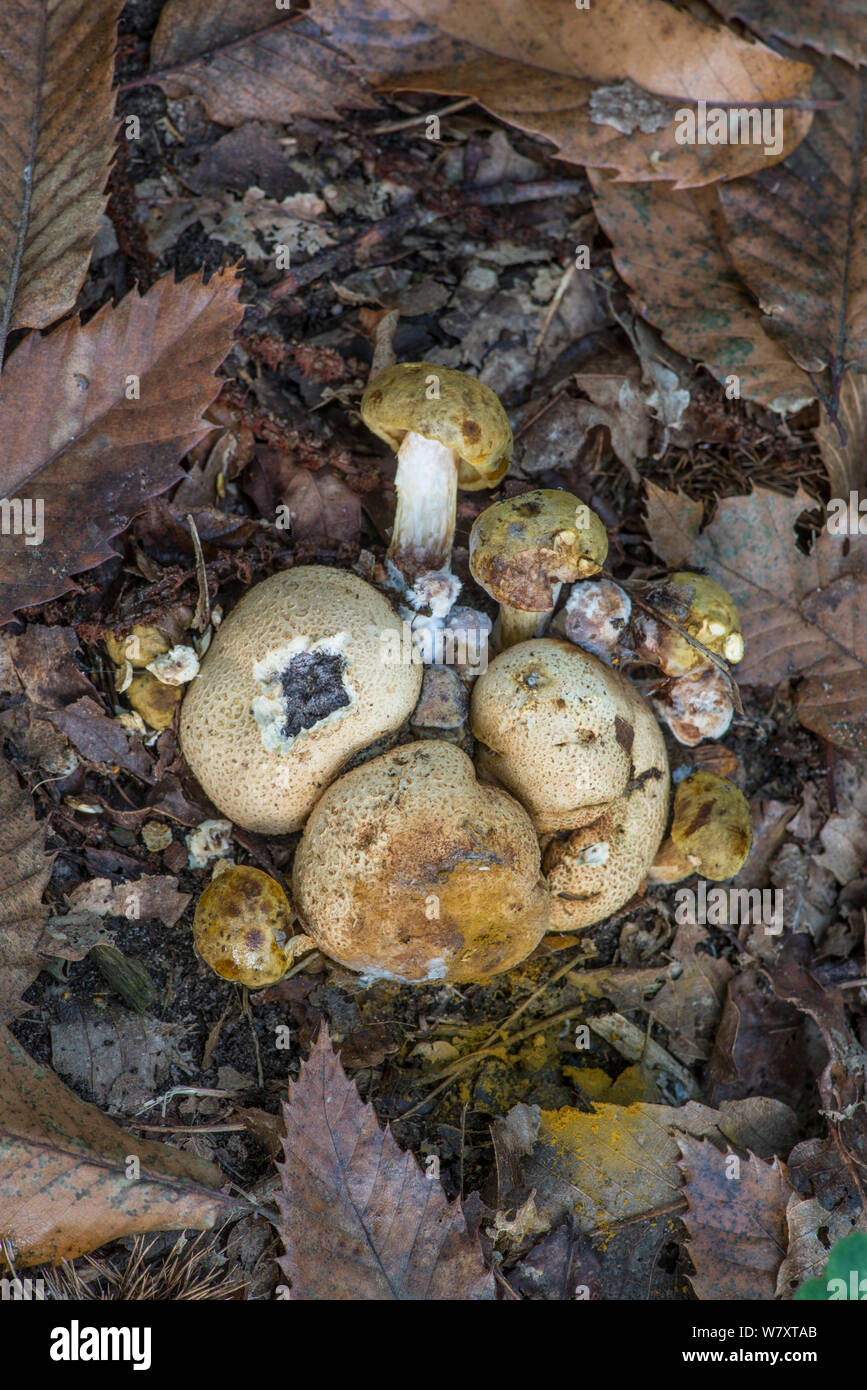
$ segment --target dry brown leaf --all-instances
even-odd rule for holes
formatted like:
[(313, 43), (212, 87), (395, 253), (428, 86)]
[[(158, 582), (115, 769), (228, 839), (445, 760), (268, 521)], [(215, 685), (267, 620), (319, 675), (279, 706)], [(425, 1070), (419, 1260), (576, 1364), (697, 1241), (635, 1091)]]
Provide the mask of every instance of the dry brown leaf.
[(8, 332), (19, 327), (44, 327), (72, 308), (88, 268), (98, 222), (106, 203), (103, 193), (112, 155), (114, 126), (112, 83), (117, 15), (122, 7), (118, 0), (78, 0), (72, 7), (38, 0), (20, 0), (0, 8), (0, 358)]
[[(771, 162), (759, 145), (677, 144), (675, 111), (701, 99), (714, 103), (796, 102), (806, 97), (811, 70), (806, 64), (785, 61), (760, 44), (743, 43), (732, 31), (706, 24), (660, 0), (595, 0), (585, 13), (557, 0), (491, 0), (481, 11), (475, 0), (393, 0), (373, 5), (352, 0), (316, 0), (311, 17), (341, 53), (350, 56), (380, 89), (416, 90), (471, 97), (503, 120), (554, 141), (562, 158), (590, 166), (612, 168), (631, 180), (678, 179), (685, 187), (737, 175)], [(802, 139), (810, 123), (812, 112), (787, 108), (782, 156)]]
[(702, 363), (724, 386), (729, 378), (737, 378), (740, 395), (780, 410), (793, 410), (813, 399), (816, 393), (809, 378), (767, 332), (759, 308), (725, 256), (718, 229), (721, 222), (716, 189), (676, 192), (662, 186), (619, 183), (591, 171), (596, 213), (612, 244), (616, 268), (633, 292), (630, 296), (635, 309), (657, 327), (669, 344), (684, 355)]
[(212, 119), (230, 127), (250, 119), (284, 122), (297, 113), (313, 119), (338, 119), (338, 108), (353, 109), (376, 108), (377, 102), (363, 87), (350, 65), (328, 46), (310, 23), (275, 8), (274, 0), (170, 0), (163, 9), (151, 45), (151, 70), (146, 81), (161, 86), (169, 97), (192, 94), (202, 101)]
[(178, 283), (166, 276), (142, 297), (132, 291), (116, 308), (104, 307), (84, 326), (77, 320), (68, 321), (47, 337), (32, 333), (8, 359), (0, 383), (0, 437), (7, 497), (43, 503), (44, 540), (30, 545), (24, 535), (3, 546), (0, 562), (0, 625), (18, 609), (53, 598), (75, 587), (72, 575), (101, 563), (113, 553), (110, 542), (144, 506), (148, 498), (166, 489), (182, 475), (177, 461), (212, 428), (201, 417), (220, 389), (214, 373), (229, 350), (233, 331), (242, 316), (235, 273), (224, 270), (205, 284), (195, 276)]
[[(591, 1114), (568, 1108), (550, 1111), (519, 1105), (493, 1131), (499, 1171), (516, 1166), (515, 1150), (526, 1153), (528, 1140), (533, 1150), (520, 1167), (523, 1185), (536, 1191), (536, 1207), (552, 1223), (572, 1211), (577, 1227), (584, 1232), (668, 1209), (681, 1202), (678, 1144), (673, 1133), (685, 1132), (696, 1138), (711, 1138), (721, 1147), (727, 1142), (771, 1158), (775, 1152), (788, 1152), (799, 1128), (795, 1114), (779, 1102), (762, 1098), (724, 1103), (717, 1111), (692, 1100), (682, 1107), (637, 1103), (624, 1108), (599, 1102)], [(521, 1137), (510, 1144), (509, 1132), (517, 1123)]]
[(39, 946), (47, 914), (42, 904), (42, 894), (52, 873), (53, 857), (45, 849), (47, 824), (36, 822), (30, 795), (20, 787), (15, 773), (6, 761), (0, 757), (0, 1023), (5, 1023), (27, 1010), (20, 997), (39, 973), (45, 962)]
[(833, 403), (846, 369), (867, 370), (867, 134), (863, 113), (867, 95), (867, 71), (857, 72), (838, 61), (825, 61), (821, 69), (838, 101), (818, 113), (806, 139), (781, 166), (719, 188), (719, 199), (730, 229), (725, 252), (761, 307), (763, 328), (806, 371), (819, 375), (825, 397)]
[(778, 1271), (776, 1292), (779, 1298), (791, 1299), (796, 1289), (809, 1278), (817, 1277), (823, 1273), (831, 1247), (855, 1231), (867, 1232), (867, 1211), (856, 1215), (842, 1208), (831, 1211), (814, 1198), (803, 1199), (796, 1193), (791, 1193), (787, 1211), (788, 1249)]
[(810, 1017), (821, 1031), (829, 1059), (817, 1082), (825, 1116), (832, 1125), (837, 1146), (846, 1157), (851, 1169), (855, 1163), (862, 1171), (867, 1165), (867, 1052), (850, 1025), (847, 1015), (845, 992), (838, 988), (824, 988), (805, 967), (804, 960), (810, 954), (806, 937), (801, 935), (787, 939), (777, 966), (769, 975), (772, 987), (779, 998), (790, 1003)]
[(708, 1066), (708, 1101), (713, 1104), (749, 1096), (764, 1095), (780, 1100), (794, 1108), (799, 1103), (806, 1077), (803, 1019), (799, 1011), (775, 997), (758, 973), (751, 970), (738, 975), (730, 982), (721, 1020)]
[(478, 1238), (470, 1236), (458, 1202), (449, 1202), (438, 1180), (425, 1177), (411, 1152), (401, 1152), (388, 1129), (381, 1129), (373, 1107), (361, 1100), (353, 1083), (345, 1076), (324, 1026), (295, 1082), (290, 1083), (290, 1103), (283, 1106), (286, 1128), (285, 1163), (279, 1165), (282, 1181), (280, 1234), (288, 1252), (279, 1262), (290, 1285), (293, 1300), (471, 1300), (493, 1298), (493, 1276), (484, 1269)]
[(855, 750), (867, 748), (867, 544), (855, 537), (846, 551), (842, 538), (822, 529), (808, 556), (798, 548), (794, 528), (798, 515), (818, 504), (801, 489), (791, 498), (758, 488), (748, 496), (724, 499), (718, 504), (712, 524), (697, 535), (695, 504), (670, 492), (654, 499), (654, 513), (647, 513), (654, 548), (653, 516), (665, 512), (666, 526), (659, 546), (669, 551), (673, 520), (680, 514), (684, 537), (693, 539), (683, 559), (692, 568), (704, 569), (733, 595), (741, 617), (747, 654), (738, 667), (738, 679), (745, 684), (772, 685), (788, 679), (803, 679), (795, 697), (798, 719), (808, 728), (840, 746)]
[(684, 1177), (683, 1193), (690, 1207), (683, 1219), (689, 1234), (687, 1249), (696, 1271), (689, 1278), (698, 1299), (769, 1301), (775, 1297), (777, 1271), (787, 1250), (786, 1207), (792, 1191), (779, 1158), (768, 1164), (750, 1153), (745, 1161), (732, 1154), (722, 1153), (709, 1141), (697, 1142), (685, 1136), (679, 1138), (682, 1155), (681, 1167)]
[(854, 64), (867, 62), (867, 29), (864, 22), (864, 10), (860, 0), (813, 0), (808, 4), (793, 4), (791, 0), (712, 0), (714, 9), (727, 19), (739, 19), (763, 39), (780, 38), (797, 47), (807, 45), (825, 54), (838, 56)]
[[(52, 1072), (35, 1062), (4, 1027), (0, 1032), (0, 1234), (10, 1245), (14, 1264), (22, 1267), (79, 1255), (127, 1234), (156, 1230), (207, 1229), (235, 1204), (217, 1189), (223, 1178), (218, 1168), (204, 1160), (124, 1131), (96, 1108), (79, 1100)], [(131, 1178), (130, 1158), (138, 1158), (141, 1175)]]
[(823, 405), (820, 412), (820, 424), (814, 433), (830, 481), (832, 497), (849, 501), (851, 491), (858, 491), (862, 498), (867, 492), (867, 374), (850, 372), (844, 377), (837, 407), (837, 418), (843, 434), (828, 417), (827, 408)]

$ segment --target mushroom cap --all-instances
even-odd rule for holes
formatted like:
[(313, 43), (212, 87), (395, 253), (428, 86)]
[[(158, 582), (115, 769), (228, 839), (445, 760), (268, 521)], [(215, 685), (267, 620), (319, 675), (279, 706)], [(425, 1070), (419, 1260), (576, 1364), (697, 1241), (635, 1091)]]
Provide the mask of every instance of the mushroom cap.
[(625, 633), (631, 617), (632, 607), (629, 595), (615, 582), (606, 578), (588, 580), (575, 584), (563, 609), (563, 630), (568, 640), (611, 664), (611, 659)]
[(551, 893), (551, 929), (557, 931), (581, 930), (613, 914), (638, 892), (647, 876), (665, 832), (669, 809), (669, 768), (663, 735), (647, 703), (634, 688), (631, 692), (635, 737), (632, 753), (633, 769), (627, 788), (594, 822), (551, 839), (544, 854), (544, 870)]
[(285, 948), (292, 936), (292, 908), (282, 886), (265, 872), (249, 866), (234, 866), (227, 869), (204, 888), (196, 907), (193, 930), (195, 946), (202, 960), (220, 977), (255, 989), (278, 982), (291, 964), (293, 957)]
[(726, 674), (713, 666), (704, 666), (664, 683), (662, 687), (651, 695), (652, 704), (671, 730), (678, 742), (686, 746), (696, 746), (704, 738), (718, 739), (726, 733), (732, 721), (734, 710), (731, 683)]
[(552, 584), (579, 580), (599, 572), (608, 551), (608, 535), (599, 517), (573, 494), (559, 489), (535, 489), (490, 505), (476, 518), (470, 534), (469, 563), (474, 579), (499, 602), (524, 611), (549, 612), (556, 602)]
[[(513, 442), (511, 427), (501, 402), (491, 388), (472, 376), (436, 363), (414, 362), (396, 364), (379, 373), (368, 385), (361, 402), (362, 418), (369, 429), (397, 452), (405, 435), (411, 432), (436, 441), (455, 452), (459, 460), (458, 484), (462, 489), (473, 490), (495, 486), (507, 472), (512, 458)], [(432, 376), (438, 380), (438, 398), (428, 398), (429, 380)]]
[(697, 772), (684, 779), (675, 791), (671, 839), (678, 850), (694, 865), (695, 871), (704, 877), (716, 881), (729, 879), (739, 872), (748, 857), (752, 841), (752, 823), (749, 804), (742, 792), (729, 780), (712, 773)]
[(512, 646), (497, 656), (475, 683), (471, 699), (471, 725), (474, 736), (485, 746), (477, 752), (477, 765), (491, 779), (507, 788), (526, 807), (538, 831), (573, 829), (593, 822), (614, 800), (625, 793), (631, 774), (640, 730), (636, 728), (634, 690), (627, 680), (599, 659), (565, 641), (538, 638)]
[(541, 874), (539, 845), (527, 814), (505, 791), (478, 784), (471, 759), (451, 743), (429, 740), (402, 745), (344, 775), (323, 794), (308, 820), (295, 857), (293, 891), (306, 930), (324, 952), (346, 966), (375, 978), (411, 981), (464, 981), (485, 979), (518, 964), (535, 948), (547, 928), (549, 900)]
[(349, 758), (381, 737), (399, 729), (413, 711), (421, 688), (421, 666), (387, 656), (401, 647), (402, 624), (382, 595), (355, 574), (323, 566), (303, 566), (277, 574), (253, 587), (221, 625), (181, 706), (180, 745), (191, 770), (217, 808), (235, 823), (261, 834), (284, 834), (299, 829), (321, 793)]
[[(676, 572), (648, 592), (647, 601), (662, 614), (677, 622), (692, 636), (717, 655), (733, 663), (742, 660), (744, 649), (740, 620), (734, 601), (725, 589), (707, 576), (690, 572)], [(666, 675), (677, 676), (708, 664), (705, 656), (666, 624), (656, 622), (649, 614), (640, 613), (635, 620), (636, 646), (639, 655), (660, 665)]]

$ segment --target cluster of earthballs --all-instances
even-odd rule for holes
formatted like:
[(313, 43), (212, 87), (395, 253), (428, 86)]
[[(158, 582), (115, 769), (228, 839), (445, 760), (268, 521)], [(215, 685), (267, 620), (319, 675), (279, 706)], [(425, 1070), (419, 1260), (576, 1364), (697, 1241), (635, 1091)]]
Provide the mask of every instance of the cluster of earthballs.
[[(266, 873), (242, 866), (225, 869), (204, 890), (196, 912), (195, 937), (200, 956), (222, 976), (255, 987), (275, 983), (298, 956), (298, 939), (371, 979), (471, 981), (486, 979), (526, 959), (546, 933), (585, 929), (621, 908), (649, 880), (671, 882), (696, 872), (720, 881), (738, 872), (750, 847), (750, 809), (731, 781), (697, 772), (677, 785), (670, 824), (670, 779), (665, 743), (654, 709), (683, 744), (724, 733), (733, 715), (729, 665), (744, 655), (738, 615), (728, 593), (702, 575), (681, 573), (627, 590), (600, 574), (609, 548), (605, 527), (589, 508), (565, 490), (536, 490), (494, 504), (478, 516), (470, 537), (470, 570), (500, 609), (489, 642), (495, 655), (483, 672), (384, 659), (387, 637), (469, 627), (487, 636), (487, 615), (454, 606), (461, 586), (450, 568), (458, 489), (494, 487), (509, 470), (513, 435), (495, 393), (472, 377), (432, 363), (394, 365), (374, 378), (361, 401), (364, 423), (397, 452), (395, 524), (384, 570), (395, 603), (355, 573), (322, 566), (298, 566), (255, 585), (221, 624), (181, 705), (180, 742), (187, 763), (216, 807), (239, 826), (270, 836), (303, 831), (294, 858), (291, 898)], [(476, 765), (460, 745), (460, 719), (415, 720), (424, 678), (437, 704), (468, 705)], [(622, 673), (621, 666), (655, 664), (664, 676), (647, 701)], [(562, 584), (574, 586), (555, 618)], [(395, 742), (408, 725), (422, 738)]]

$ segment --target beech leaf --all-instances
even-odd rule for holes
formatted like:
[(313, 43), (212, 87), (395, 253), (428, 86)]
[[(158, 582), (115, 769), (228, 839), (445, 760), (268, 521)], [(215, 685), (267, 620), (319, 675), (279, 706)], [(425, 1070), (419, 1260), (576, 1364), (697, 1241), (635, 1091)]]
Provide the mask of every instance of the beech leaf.
[(278, 1261), (290, 1283), (293, 1300), (472, 1300), (493, 1298), (493, 1277), (484, 1267), (478, 1240), (468, 1232), (459, 1202), (449, 1202), (437, 1179), (425, 1177), (412, 1153), (400, 1151), (388, 1128), (381, 1129), (373, 1107), (361, 1100), (354, 1084), (345, 1076), (324, 1026), (295, 1082), (290, 1083), (290, 1104), (283, 1103), (286, 1137), (283, 1142), (285, 1162), (279, 1165), (282, 1181), (280, 1234), (288, 1253)]
[(114, 126), (112, 85), (116, 26), (121, 0), (76, 0), (71, 6), (39, 0), (15, 0), (0, 7), (0, 359), (8, 332), (20, 327), (44, 327), (71, 309), (86, 275), (98, 222), (106, 204), (103, 192), (112, 155)]
[(838, 56), (855, 65), (867, 62), (867, 30), (864, 23), (864, 12), (859, 0), (810, 0), (810, 4), (792, 4), (790, 0), (712, 0), (713, 8), (727, 19), (738, 19), (764, 39), (781, 38), (796, 47), (807, 45), (825, 54)]
[(636, 310), (658, 328), (667, 342), (682, 354), (702, 363), (724, 385), (735, 376), (740, 395), (780, 411), (795, 410), (813, 399), (817, 392), (806, 373), (792, 360), (785, 348), (768, 334), (755, 300), (739, 279), (723, 250), (721, 232), (724, 228), (715, 190), (673, 191), (659, 185), (621, 184), (591, 171), (596, 215), (613, 245), (613, 257), (618, 272), (632, 290), (631, 299)]
[[(93, 1106), (82, 1101), (51, 1072), (29, 1056), (5, 1028), (0, 1028), (0, 1237), (10, 1244), (14, 1265), (26, 1266), (75, 1257), (122, 1236), (153, 1230), (207, 1229), (236, 1203), (216, 1189), (223, 1178), (218, 1168), (202, 1159), (157, 1142), (143, 1140), (123, 1130)], [(131, 1175), (130, 1158), (138, 1159), (139, 1176)]]
[(838, 99), (818, 113), (806, 138), (781, 166), (721, 187), (718, 194), (730, 231), (726, 250), (740, 276), (761, 305), (766, 333), (782, 344), (798, 364), (811, 373), (825, 372), (825, 393), (833, 400), (846, 369), (867, 370), (867, 130), (863, 116), (867, 95), (867, 72), (852, 71), (844, 63), (825, 61), (822, 69)]
[(25, 519), (43, 513), (44, 538), (34, 545), (25, 534), (0, 553), (0, 624), (9, 620), (17, 609), (51, 599), (75, 587), (71, 576), (103, 562), (114, 553), (109, 543), (148, 502), (182, 476), (177, 463), (212, 427), (201, 419), (221, 386), (215, 372), (228, 352), (243, 310), (238, 301), (239, 282), (231, 270), (214, 275), (207, 285), (195, 276), (178, 283), (168, 276), (160, 280), (141, 298), (134, 290), (115, 308), (106, 305), (85, 325), (72, 319), (47, 336), (32, 333), (9, 358), (0, 381), (0, 440), (7, 497), (19, 500)]
[(363, 88), (350, 63), (332, 49), (308, 22), (275, 9), (274, 0), (170, 0), (163, 9), (151, 45), (151, 70), (146, 81), (160, 85), (170, 98), (191, 93), (202, 101), (213, 120), (232, 127), (250, 119), (284, 122), (297, 113), (313, 119), (338, 119), (338, 108), (352, 109), (377, 108), (376, 99)]
[(787, 1249), (786, 1208), (792, 1192), (779, 1158), (768, 1164), (750, 1153), (745, 1161), (721, 1151), (708, 1141), (698, 1142), (684, 1135), (678, 1138), (682, 1155), (681, 1168), (685, 1179), (683, 1189), (689, 1208), (683, 1219), (689, 1234), (687, 1248), (696, 1271), (689, 1278), (698, 1299), (770, 1301), (775, 1297), (777, 1273)]
[(37, 823), (30, 795), (20, 787), (14, 770), (0, 757), (0, 1023), (6, 1023), (26, 1010), (20, 998), (39, 973), (45, 961), (38, 947), (47, 916), (41, 896), (52, 873), (53, 858), (45, 849), (47, 823)]
[(470, 97), (507, 122), (553, 141), (562, 158), (590, 166), (612, 168), (631, 180), (673, 179), (686, 186), (745, 173), (782, 157), (803, 138), (813, 116), (809, 110), (786, 108), (783, 145), (772, 157), (758, 144), (678, 143), (676, 112), (700, 100), (722, 104), (795, 103), (807, 96), (811, 68), (782, 58), (761, 44), (744, 42), (730, 30), (706, 24), (661, 0), (595, 0), (585, 13), (559, 0), (491, 0), (481, 9), (475, 0), (365, 0), (316, 0), (310, 15), (331, 43), (383, 90), (415, 90)]

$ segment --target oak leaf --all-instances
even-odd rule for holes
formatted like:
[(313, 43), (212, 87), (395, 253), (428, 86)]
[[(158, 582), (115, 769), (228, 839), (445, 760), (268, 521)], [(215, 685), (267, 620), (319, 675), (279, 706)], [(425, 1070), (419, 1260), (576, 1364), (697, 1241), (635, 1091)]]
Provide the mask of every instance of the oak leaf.
[[(207, 1229), (236, 1203), (217, 1190), (223, 1176), (213, 1164), (160, 1143), (144, 1140), (124, 1131), (93, 1106), (82, 1101), (51, 1072), (32, 1059), (5, 1028), (0, 1028), (0, 1237), (7, 1242), (15, 1265), (23, 1267), (80, 1255), (122, 1236), (153, 1230)], [(139, 1177), (130, 1176), (130, 1157), (140, 1164)]]
[(485, 1270), (477, 1238), (470, 1235), (458, 1202), (449, 1202), (438, 1181), (423, 1174), (411, 1152), (401, 1152), (388, 1129), (381, 1129), (373, 1107), (361, 1100), (353, 1083), (345, 1076), (324, 1026), (295, 1082), (290, 1083), (290, 1104), (283, 1103), (286, 1134), (283, 1144), (286, 1162), (278, 1164), (282, 1181), (280, 1234), (288, 1252), (279, 1262), (290, 1284), (294, 1300), (472, 1300), (493, 1298), (493, 1276)]
[[(0, 434), (5, 488), (12, 507), (17, 503), (30, 532), (5, 543), (0, 554), (0, 625), (18, 609), (51, 599), (75, 587), (72, 575), (102, 563), (114, 553), (109, 543), (155, 494), (165, 490), (182, 476), (178, 460), (213, 427), (201, 418), (220, 390), (216, 370), (228, 352), (243, 310), (238, 301), (239, 282), (232, 271), (223, 271), (205, 284), (195, 276), (178, 283), (165, 276), (142, 297), (134, 290), (115, 308), (106, 305), (85, 325), (71, 319), (46, 337), (32, 333), (9, 358), (0, 381)], [(41, 511), (44, 533), (37, 544), (31, 543)]]
[(103, 191), (111, 160), (114, 128), (112, 84), (116, 27), (121, 0), (80, 0), (72, 8), (43, 0), (23, 0), (0, 8), (0, 359), (8, 332), (19, 327), (44, 327), (72, 308), (86, 274), (99, 219), (106, 203)]

